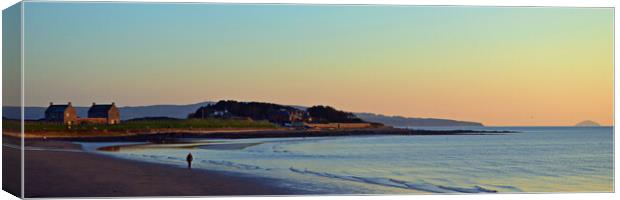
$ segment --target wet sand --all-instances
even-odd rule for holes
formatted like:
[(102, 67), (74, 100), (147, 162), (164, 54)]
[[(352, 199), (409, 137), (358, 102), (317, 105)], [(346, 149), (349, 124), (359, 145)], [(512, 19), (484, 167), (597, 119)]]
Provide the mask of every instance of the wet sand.
[[(276, 186), (279, 180), (246, 176), (237, 174), (196, 169), (191, 170), (172, 166), (119, 159), (97, 154), (83, 152), (74, 144), (61, 141), (47, 141), (45, 142), (30, 142), (29, 146), (44, 146), (50, 150), (35, 150), (38, 148), (31, 148), (25, 152), (25, 197), (77, 197), (164, 196), (192, 196), (247, 195), (283, 195), (310, 194), (310, 192)], [(4, 146), (2, 150), (10, 155), (19, 155), (19, 150)], [(12, 166), (18, 163), (7, 163)]]
[[(15, 196), (21, 197), (21, 164), (20, 160), (22, 155), (18, 149), (8, 148), (3, 146), (2, 151), (2, 189)], [(12, 146), (20, 146), (19, 143), (13, 143)]]

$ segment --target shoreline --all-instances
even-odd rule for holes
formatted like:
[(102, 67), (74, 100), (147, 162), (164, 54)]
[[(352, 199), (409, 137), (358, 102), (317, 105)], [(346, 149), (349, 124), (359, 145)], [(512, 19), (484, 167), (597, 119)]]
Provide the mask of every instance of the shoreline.
[[(70, 141), (93, 142), (110, 142), (123, 141), (127, 142), (162, 141), (173, 140), (185, 138), (224, 139), (274, 138), (313, 137), (348, 136), (390, 135), (490, 135), (501, 135), (519, 132), (513, 131), (493, 131), (471, 130), (417, 130), (385, 127), (379, 128), (347, 129), (309, 129), (305, 130), (285, 129), (225, 129), (203, 130), (186, 130), (182, 129), (172, 130), (159, 130), (126, 135), (107, 135), (104, 133), (95, 135), (89, 134), (67, 136), (47, 135), (44, 133), (26, 133), (24, 138), (28, 141), (51, 140)], [(15, 138), (19, 138), (19, 133), (9, 133), (5, 132), (3, 136)]]
[[(190, 170), (175, 166), (124, 159), (83, 151), (80, 145), (66, 141), (30, 141), (27, 147), (42, 148), (53, 148), (49, 150), (25, 150), (25, 198), (50, 197), (112, 197), (181, 196), (220, 196), (224, 195), (245, 196), (302, 195), (314, 194), (312, 192), (278, 186), (279, 180), (229, 172), (195, 169)], [(18, 160), (19, 149), (3, 146), (3, 155), (12, 160)], [(72, 162), (56, 162), (60, 160), (69, 160)], [(7, 164), (12, 166), (19, 163), (11, 162)]]

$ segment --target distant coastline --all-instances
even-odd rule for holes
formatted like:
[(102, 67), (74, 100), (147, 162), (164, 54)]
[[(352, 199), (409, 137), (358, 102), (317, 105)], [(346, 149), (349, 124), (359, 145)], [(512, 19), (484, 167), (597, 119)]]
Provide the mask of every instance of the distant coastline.
[(406, 126), (421, 127), (426, 127), (433, 126), (431, 127), (451, 126), (474, 127), (481, 127), (486, 125), (479, 122), (462, 121), (456, 120), (447, 119), (427, 118), (418, 118), (398, 116), (388, 116), (379, 114), (369, 113), (356, 113), (356, 117), (357, 116), (367, 121), (375, 122), (384, 124), (392, 126), (397, 126), (402, 127)]

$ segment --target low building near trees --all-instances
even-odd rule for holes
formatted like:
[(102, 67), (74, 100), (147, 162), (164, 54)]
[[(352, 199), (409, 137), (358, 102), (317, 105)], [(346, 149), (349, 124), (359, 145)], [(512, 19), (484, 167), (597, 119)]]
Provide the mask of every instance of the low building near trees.
[(52, 101), (49, 106), (45, 112), (45, 120), (51, 122), (61, 123), (67, 125), (90, 124), (119, 124), (121, 120), (120, 119), (120, 114), (119, 110), (114, 103), (110, 104), (99, 104), (93, 103), (89, 109), (87, 118), (80, 118), (77, 114), (76, 110), (69, 101), (68, 104), (55, 104), (54, 105)]
[(68, 125), (73, 125), (77, 123), (78, 119), (78, 117), (75, 109), (69, 101), (67, 104), (54, 104), (51, 101), (49, 106), (45, 111), (45, 120), (47, 121), (65, 124)]
[(91, 107), (89, 108), (88, 112), (88, 116), (87, 120), (84, 121), (88, 122), (97, 123), (116, 124), (120, 123), (120, 113), (114, 102), (111, 104), (99, 104), (93, 103)]

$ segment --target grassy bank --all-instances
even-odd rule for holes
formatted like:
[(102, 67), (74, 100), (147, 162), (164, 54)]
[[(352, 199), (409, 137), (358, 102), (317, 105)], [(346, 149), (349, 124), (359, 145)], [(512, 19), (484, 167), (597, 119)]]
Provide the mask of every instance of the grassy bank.
[[(188, 130), (199, 129), (224, 129), (228, 128), (233, 129), (250, 129), (254, 128), (261, 129), (277, 128), (277, 125), (264, 121), (236, 120), (224, 119), (185, 119), (175, 120), (167, 119), (165, 120), (144, 120), (128, 121), (118, 124), (111, 125), (105, 124), (88, 124), (68, 126), (66, 125), (41, 121), (27, 121), (24, 125), (26, 133), (49, 132), (78, 133), (85, 133), (110, 132), (121, 133), (140, 132), (161, 129), (183, 129)], [(3, 120), (3, 130), (18, 132), (20, 127), (19, 121), (13, 120)]]

